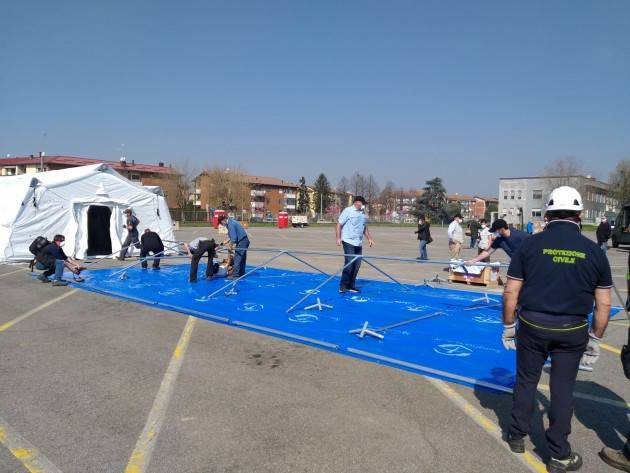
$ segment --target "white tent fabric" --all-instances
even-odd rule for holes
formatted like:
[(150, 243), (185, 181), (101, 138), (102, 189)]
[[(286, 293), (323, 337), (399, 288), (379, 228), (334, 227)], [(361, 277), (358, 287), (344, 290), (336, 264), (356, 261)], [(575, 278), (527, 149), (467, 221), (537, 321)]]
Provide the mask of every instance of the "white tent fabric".
[[(81, 259), (88, 255), (89, 243), (96, 237), (89, 232), (98, 232), (100, 227), (106, 234), (108, 226), (112, 252), (119, 252), (127, 233), (123, 226), (125, 222), (123, 210), (129, 207), (140, 221), (139, 230), (141, 235), (146, 227), (157, 232), (163, 240), (174, 241), (171, 217), (160, 187), (148, 189), (129, 181), (104, 163), (61, 170), (7, 177), (0, 177), (0, 262), (29, 260), (33, 257), (28, 248), (36, 236), (45, 236), (51, 241), (55, 234), (62, 234), (66, 237), (65, 253)], [(90, 207), (108, 208), (111, 213), (109, 221), (93, 222), (88, 228)]]

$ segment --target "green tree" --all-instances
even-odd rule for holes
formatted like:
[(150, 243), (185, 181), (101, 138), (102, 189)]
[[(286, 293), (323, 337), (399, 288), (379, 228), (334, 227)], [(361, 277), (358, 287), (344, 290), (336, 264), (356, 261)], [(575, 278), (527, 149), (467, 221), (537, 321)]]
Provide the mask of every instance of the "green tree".
[(422, 196), (417, 198), (412, 209), (412, 213), (417, 217), (422, 214), (427, 218), (435, 222), (448, 217), (447, 207), (446, 190), (440, 177), (434, 177), (436, 178), (426, 181)]
[(329, 182), (325, 175), (326, 174), (321, 173), (316, 180), (314, 184), (315, 194), (315, 207), (316, 211), (320, 216), (320, 218), (332, 202), (332, 196), (331, 187)]
[(492, 213), (497, 212), (498, 210), (498, 205), (495, 203), (489, 203), (486, 208), (486, 210), (484, 216), (487, 221), (490, 222)]
[(306, 182), (304, 177), (302, 176), (299, 181), (298, 197), (297, 206), (297, 212), (300, 214), (308, 214), (310, 207), (310, 199)]

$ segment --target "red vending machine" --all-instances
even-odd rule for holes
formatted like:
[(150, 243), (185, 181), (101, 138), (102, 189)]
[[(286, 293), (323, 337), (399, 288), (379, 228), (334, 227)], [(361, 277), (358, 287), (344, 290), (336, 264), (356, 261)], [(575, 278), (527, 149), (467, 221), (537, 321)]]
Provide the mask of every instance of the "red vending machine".
[(288, 228), (289, 217), (287, 212), (279, 212), (278, 217), (278, 228)]

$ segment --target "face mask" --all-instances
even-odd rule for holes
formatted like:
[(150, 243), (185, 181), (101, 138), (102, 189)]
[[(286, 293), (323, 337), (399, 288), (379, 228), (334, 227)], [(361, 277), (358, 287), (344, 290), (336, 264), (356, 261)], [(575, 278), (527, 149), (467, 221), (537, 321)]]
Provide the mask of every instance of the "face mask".
[(60, 243), (60, 247), (64, 247), (65, 245), (65, 241), (63, 241)]
[(482, 224), (481, 227), (482, 228), (484, 229), (488, 226), (486, 224)]
[(493, 235), (494, 238), (498, 238), (502, 236), (501, 235), (500, 232), (494, 232)]

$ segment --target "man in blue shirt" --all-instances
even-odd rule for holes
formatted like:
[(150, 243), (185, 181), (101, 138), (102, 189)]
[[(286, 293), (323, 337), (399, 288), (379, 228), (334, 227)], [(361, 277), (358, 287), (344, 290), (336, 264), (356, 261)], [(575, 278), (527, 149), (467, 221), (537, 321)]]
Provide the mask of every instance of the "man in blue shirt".
[[(581, 456), (573, 451), (568, 440), (573, 412), (573, 393), (579, 366), (593, 364), (599, 356), (599, 345), (607, 325), (610, 312), (612, 279), (610, 267), (607, 258), (594, 242), (580, 234), (579, 219), (583, 207), (581, 196), (574, 188), (563, 186), (551, 192), (546, 211), (550, 221), (545, 231), (526, 239), (512, 256), (503, 301), (503, 318), (504, 328), (502, 339), (505, 349), (516, 349), (516, 380), (514, 385), (512, 414), (507, 440), (512, 452), (524, 453), (524, 437), (529, 434), (532, 415), (536, 404), (537, 387), (545, 361), (551, 357), (549, 424), (546, 435), (551, 457), (547, 465), (549, 473), (559, 473), (578, 470), (582, 464)], [(589, 331), (588, 315), (592, 310), (594, 314), (592, 325)]]
[(361, 263), (360, 258), (350, 264), (354, 256), (362, 254), (363, 235), (367, 237), (370, 247), (374, 244), (369, 231), (366, 225), (366, 217), (363, 210), (366, 203), (365, 199), (360, 196), (355, 196), (353, 205), (344, 209), (340, 215), (336, 227), (336, 240), (338, 247), (343, 245), (344, 255), (344, 268), (341, 279), (339, 290), (340, 293), (351, 292), (356, 293), (361, 292), (355, 287), (356, 279)]
[(235, 248), (234, 259), (233, 274), (227, 279), (235, 279), (244, 275), (245, 273), (247, 254), (247, 249), (250, 244), (247, 233), (243, 227), (239, 222), (224, 215), (218, 218), (218, 223), (226, 228), (228, 233), (228, 238), (221, 245), (225, 245), (229, 243), (231, 248)]
[(502, 219), (497, 219), (491, 226), (490, 231), (493, 235), (493, 239), (490, 248), (482, 252), (476, 257), (466, 262), (467, 265), (473, 264), (487, 258), (499, 248), (503, 249), (510, 259), (516, 252), (524, 241), (530, 236), (528, 233), (509, 227), (506, 221)]

